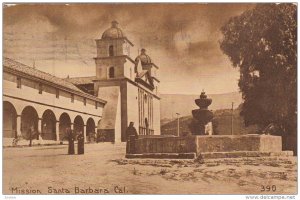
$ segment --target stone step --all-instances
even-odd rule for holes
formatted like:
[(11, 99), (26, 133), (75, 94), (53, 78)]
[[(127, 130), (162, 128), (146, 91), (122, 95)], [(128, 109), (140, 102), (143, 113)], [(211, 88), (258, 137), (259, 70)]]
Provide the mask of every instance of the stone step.
[(138, 158), (142, 158), (159, 159), (194, 159), (196, 158), (196, 154), (194, 153), (146, 153), (144, 154), (126, 154), (125, 157), (131, 159)]
[[(293, 151), (270, 152), (249, 151), (238, 151), (234, 152), (207, 152), (201, 153), (198, 157), (198, 158), (203, 159), (210, 159), (227, 158), (231, 158), (252, 157), (264, 157), (279, 156), (293, 156)], [(129, 159), (141, 158), (156, 159), (194, 159), (197, 157), (195, 153), (145, 153), (143, 154), (126, 154), (125, 157)]]
[(287, 151), (273, 152), (269, 152), (251, 151), (236, 151), (234, 152), (208, 152), (200, 153), (198, 157), (198, 158), (207, 159), (227, 158), (231, 158), (248, 157), (261, 157), (280, 156), (293, 156), (293, 151)]

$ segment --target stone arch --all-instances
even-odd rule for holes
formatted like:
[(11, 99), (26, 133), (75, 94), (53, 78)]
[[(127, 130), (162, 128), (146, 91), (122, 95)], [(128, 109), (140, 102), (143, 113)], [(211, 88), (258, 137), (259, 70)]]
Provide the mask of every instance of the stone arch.
[(60, 140), (66, 140), (66, 130), (67, 128), (71, 128), (71, 120), (70, 116), (66, 113), (65, 112), (61, 114), (59, 120), (59, 136)]
[(92, 139), (95, 133), (95, 128), (96, 128), (94, 119), (93, 118), (89, 118), (87, 121), (86, 126), (86, 137), (88, 141), (91, 141), (91, 137)]
[(42, 116), (42, 131), (41, 135), (42, 139), (47, 140), (56, 140), (56, 119), (55, 115), (53, 111), (49, 109), (45, 110)]
[[(31, 127), (33, 126), (35, 132), (39, 131), (38, 130), (38, 123), (39, 117), (38, 119), (38, 114), (35, 108), (31, 106), (27, 106), (22, 110), (21, 117), (21, 133), (22, 135), (25, 139), (29, 139), (29, 135), (28, 133)], [(37, 137), (36, 139), (38, 139), (38, 134)], [(34, 137), (33, 139), (35, 139)]]
[(3, 104), (3, 137), (6, 138), (13, 138), (17, 137), (17, 112), (13, 104), (8, 101), (4, 101)]
[(79, 115), (77, 115), (74, 120), (74, 132), (76, 136), (79, 132), (82, 132), (83, 134), (84, 130), (84, 123), (83, 118)]

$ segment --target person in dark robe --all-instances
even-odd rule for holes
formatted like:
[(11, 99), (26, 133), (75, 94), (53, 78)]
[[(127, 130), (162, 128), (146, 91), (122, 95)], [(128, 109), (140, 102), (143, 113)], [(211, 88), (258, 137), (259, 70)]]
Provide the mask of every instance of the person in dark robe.
[(82, 132), (80, 130), (78, 137), (77, 135), (78, 147), (77, 145), (78, 149), (78, 154), (84, 154), (84, 136)]
[(68, 141), (68, 154), (70, 155), (75, 154), (74, 143), (74, 137), (71, 129), (68, 127), (66, 130), (67, 137)]
[(29, 138), (29, 147), (33, 146), (32, 145), (33, 134), (34, 136), (35, 134), (34, 126), (32, 125), (28, 130), (27, 134)]
[(126, 136), (127, 140), (126, 147), (126, 153), (134, 153), (135, 149), (135, 139), (137, 139), (138, 135), (138, 134), (134, 126), (134, 122), (130, 122), (129, 126), (126, 130)]

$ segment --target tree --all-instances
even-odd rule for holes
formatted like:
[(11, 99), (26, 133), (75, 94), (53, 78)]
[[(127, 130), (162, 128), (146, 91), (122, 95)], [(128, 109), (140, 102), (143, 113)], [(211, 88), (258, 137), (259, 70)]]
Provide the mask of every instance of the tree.
[(234, 67), (240, 68), (240, 78), (238, 84), (244, 100), (241, 113), (244, 118), (245, 126), (256, 124), (262, 128), (273, 122), (278, 128), (277, 134), (283, 136), (284, 145), (288, 145), (284, 142), (290, 137), (296, 137), (297, 130), (297, 6), (293, 4), (258, 4), (255, 8), (246, 11), (239, 16), (231, 18), (221, 29), (223, 37), (220, 43), (221, 50), (228, 56)]

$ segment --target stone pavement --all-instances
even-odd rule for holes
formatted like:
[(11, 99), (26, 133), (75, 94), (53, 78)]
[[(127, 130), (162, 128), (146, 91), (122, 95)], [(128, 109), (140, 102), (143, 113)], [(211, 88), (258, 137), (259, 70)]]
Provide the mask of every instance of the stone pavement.
[(33, 194), (37, 193), (48, 194), (162, 194), (268, 194), (261, 191), (261, 185), (276, 185), (277, 190), (269, 194), (292, 194), (296, 192), (297, 180), (297, 166), (296, 157), (255, 158), (225, 159), (204, 161), (184, 160), (173, 160), (163, 159), (159, 160), (151, 159), (125, 159), (125, 144), (98, 143), (85, 145), (85, 155), (67, 155), (67, 145), (61, 145), (7, 148), (3, 148), (3, 194)]

